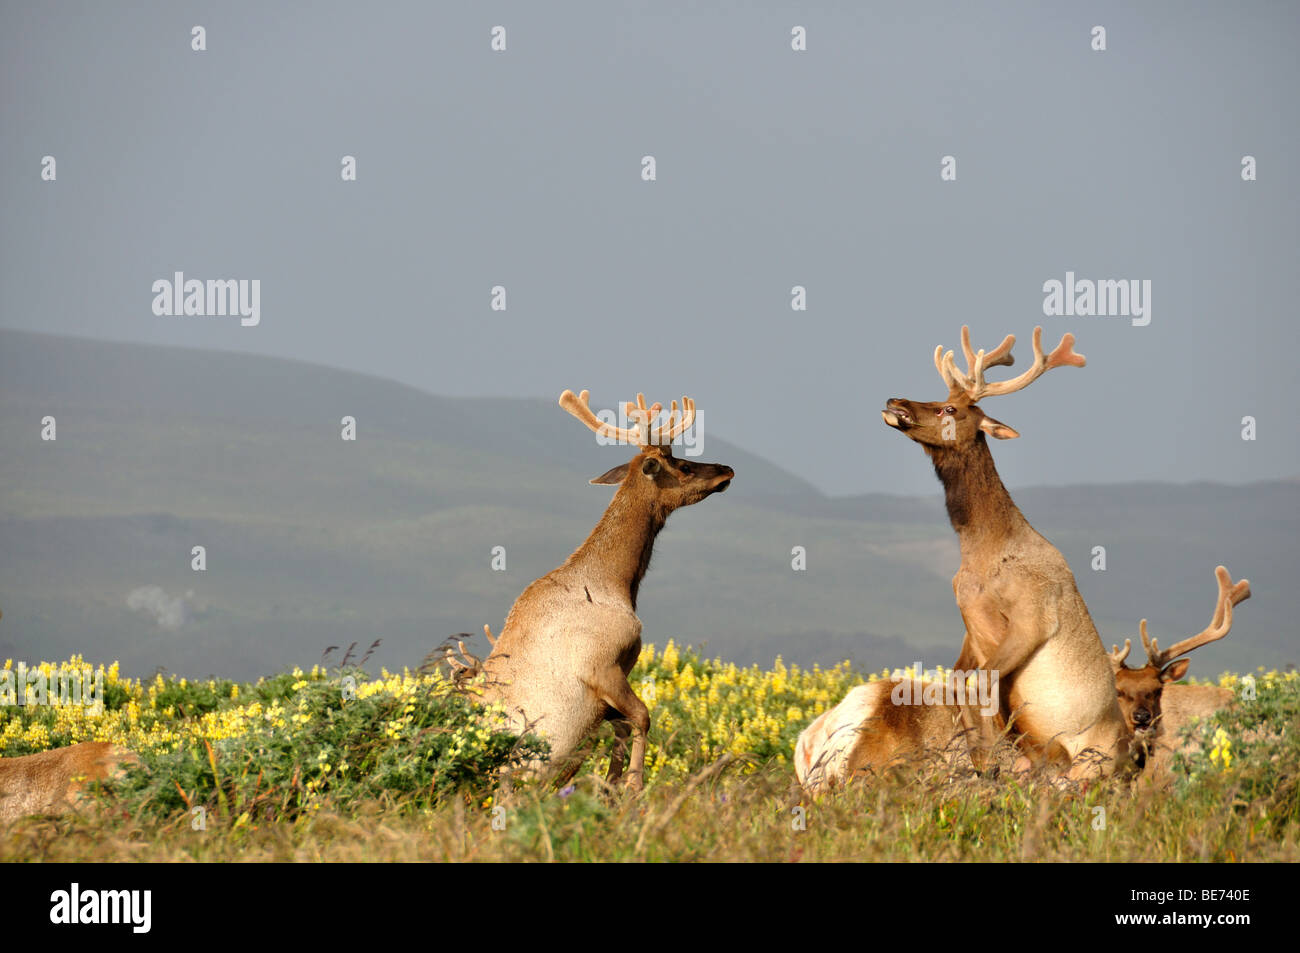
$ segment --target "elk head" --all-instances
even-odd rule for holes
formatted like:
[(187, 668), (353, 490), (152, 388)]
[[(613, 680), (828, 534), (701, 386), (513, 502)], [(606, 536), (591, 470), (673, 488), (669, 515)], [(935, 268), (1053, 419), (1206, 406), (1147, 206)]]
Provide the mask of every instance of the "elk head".
[(559, 404), (598, 435), (641, 448), (640, 453), (630, 461), (612, 469), (589, 482), (600, 485), (621, 485), (623, 491), (637, 498), (645, 498), (663, 517), (680, 507), (693, 504), (715, 493), (725, 491), (734, 477), (734, 470), (724, 465), (681, 460), (673, 456), (670, 444), (693, 424), (695, 417), (695, 401), (683, 396), (679, 415), (677, 400), (672, 401), (667, 422), (652, 428), (652, 424), (662, 411), (661, 403), (646, 407), (644, 395), (638, 394), (636, 403), (628, 402), (625, 408), (627, 416), (636, 426), (622, 428), (600, 421), (588, 406), (589, 391), (583, 390), (579, 396), (566, 389), (559, 398)]
[(981, 433), (1001, 440), (1019, 437), (1018, 432), (984, 413), (977, 403), (983, 398), (1013, 393), (1026, 387), (1049, 369), (1060, 366), (1085, 366), (1085, 358), (1073, 351), (1074, 335), (1066, 333), (1055, 350), (1045, 357), (1041, 347), (1041, 326), (1033, 331), (1034, 363), (1024, 373), (1010, 380), (988, 384), (984, 376), (988, 368), (1015, 363), (1011, 351), (1015, 343), (1015, 335), (1007, 335), (995, 350), (974, 352), (971, 346), (968, 325), (961, 328), (961, 342), (967, 365), (965, 374), (957, 369), (953, 351), (936, 347), (933, 362), (950, 391), (943, 401), (923, 402), (895, 398), (888, 401), (882, 415), (885, 422), (926, 447), (962, 449), (979, 440)]
[(1225, 567), (1219, 565), (1215, 571), (1218, 584), (1218, 596), (1211, 624), (1199, 634), (1179, 642), (1162, 651), (1156, 640), (1148, 637), (1146, 619), (1140, 621), (1140, 635), (1147, 654), (1147, 665), (1138, 669), (1130, 669), (1124, 664), (1131, 647), (1131, 640), (1126, 639), (1123, 650), (1113, 645), (1111, 655), (1120, 709), (1130, 730), (1139, 735), (1159, 730), (1161, 719), (1161, 700), (1165, 684), (1180, 681), (1185, 675), (1191, 660), (1180, 657), (1206, 644), (1222, 639), (1231, 629), (1233, 607), (1251, 596), (1249, 581), (1242, 579), (1234, 585)]

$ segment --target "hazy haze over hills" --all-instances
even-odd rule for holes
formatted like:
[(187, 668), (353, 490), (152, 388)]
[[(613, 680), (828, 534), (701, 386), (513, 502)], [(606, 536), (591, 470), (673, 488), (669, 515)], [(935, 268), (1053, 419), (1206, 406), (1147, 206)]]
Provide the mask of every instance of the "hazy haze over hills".
[[(121, 659), (129, 671), (253, 677), (290, 664), (312, 665), (327, 646), (384, 639), (379, 663), (412, 666), (442, 637), (499, 623), (523, 586), (560, 563), (594, 525), (612, 492), (585, 482), (628, 457), (626, 449), (597, 446), (583, 427), (549, 401), (441, 398), (376, 378), (278, 359), (0, 331), (0, 657)], [(872, 669), (912, 662), (951, 664), (962, 633), (949, 582), (959, 560), (936, 482), (931, 497), (825, 497), (805, 481), (725, 441), (725, 427), (710, 419), (702, 459), (731, 464), (738, 476), (728, 493), (673, 515), (661, 537), (639, 601), (647, 641), (693, 643), (737, 661), (835, 662), (846, 657)], [(1141, 616), (1165, 642), (1203, 628), (1214, 602), (1213, 566), (1221, 562), (1255, 587), (1227, 640), (1198, 652), (1191, 672), (1202, 675), (1295, 661), (1300, 594), (1294, 585), (1300, 488), (1294, 481), (1228, 485), (1119, 484), (1096, 487), (1017, 488), (1012, 470), (1002, 474), (1029, 520), (1064, 552), (1107, 644), (1134, 635)], [(339, 418), (356, 416), (359, 440), (340, 441)], [(190, 570), (190, 548), (207, 546), (208, 571)], [(40, 420), (57, 417), (58, 441), (40, 441)], [(791, 571), (791, 548), (807, 547), (808, 571)], [(489, 569), (493, 546), (506, 547), (507, 572)], [(1096, 545), (1107, 547), (1107, 571), (1089, 569)], [(594, 394), (596, 408), (627, 395)], [(897, 453), (922, 455), (899, 437)]]

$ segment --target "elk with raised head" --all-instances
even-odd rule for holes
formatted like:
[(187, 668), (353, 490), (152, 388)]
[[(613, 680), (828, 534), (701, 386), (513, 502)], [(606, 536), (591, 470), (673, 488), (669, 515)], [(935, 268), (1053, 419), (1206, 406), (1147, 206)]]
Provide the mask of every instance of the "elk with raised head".
[[(983, 668), (1000, 673), (1003, 724), (1014, 716), (1013, 728), (1031, 761), (1067, 762), (1071, 778), (1134, 768), (1131, 737), (1118, 707), (1114, 678), (1106, 652), (1067, 563), (1058, 550), (1034, 530), (1011, 499), (996, 470), (987, 438), (1008, 439), (1020, 436), (1014, 429), (984, 413), (978, 401), (1022, 390), (1047, 371), (1060, 366), (1084, 367), (1085, 359), (1073, 351), (1074, 335), (1066, 333), (1057, 348), (1045, 356), (1041, 346), (1041, 326), (1033, 330), (1034, 363), (1016, 378), (990, 384), (984, 377), (990, 367), (1013, 364), (1011, 334), (991, 353), (972, 351), (968, 327), (962, 326), (961, 341), (967, 364), (965, 374), (957, 368), (952, 352), (936, 347), (934, 363), (949, 392), (946, 399), (932, 403), (891, 398), (882, 412), (884, 422), (922, 445), (943, 485), (950, 522), (960, 538), (961, 564), (952, 585), (967, 630), (955, 669)], [(986, 718), (978, 727), (987, 742), (994, 734)]]
[(36, 814), (61, 814), (76, 810), (89, 783), (114, 779), (121, 776), (126, 765), (139, 763), (138, 756), (124, 748), (105, 742), (83, 742), (70, 746), (18, 757), (0, 758), (0, 823), (8, 824), (21, 817)]
[(1113, 646), (1111, 656), (1120, 710), (1135, 738), (1144, 748), (1149, 758), (1157, 758), (1156, 771), (1164, 766), (1172, 753), (1180, 747), (1180, 732), (1192, 717), (1206, 717), (1232, 701), (1232, 691), (1212, 685), (1187, 686), (1174, 684), (1186, 675), (1191, 660), (1182, 657), (1196, 649), (1225, 637), (1232, 628), (1233, 607), (1251, 596), (1250, 581), (1243, 579), (1234, 584), (1226, 568), (1219, 565), (1215, 571), (1218, 587), (1216, 606), (1210, 625), (1199, 633), (1162, 650), (1155, 639), (1148, 637), (1147, 620), (1142, 619), (1138, 628), (1147, 656), (1147, 664), (1135, 670), (1124, 665), (1131, 649), (1131, 639), (1125, 639), (1124, 647)]
[(571, 775), (578, 768), (573, 757), (582, 742), (606, 720), (613, 721), (615, 742), (606, 782), (623, 781), (633, 791), (642, 788), (649, 712), (627, 679), (641, 651), (641, 623), (636, 614), (638, 589), (647, 570), (656, 537), (673, 511), (725, 490), (735, 476), (730, 466), (677, 459), (670, 443), (693, 425), (695, 402), (683, 396), (681, 408), (673, 401), (665, 424), (650, 426), (663, 410), (659, 403), (647, 408), (643, 395), (625, 408), (633, 427), (621, 428), (600, 420), (589, 408), (587, 390), (576, 396), (566, 389), (558, 403), (602, 438), (641, 447), (636, 457), (589, 482), (619, 488), (590, 536), (560, 567), (529, 585), (516, 600), (488, 657), (482, 663), (484, 702), (503, 704), (513, 731), (533, 730), (550, 743), (550, 765)]

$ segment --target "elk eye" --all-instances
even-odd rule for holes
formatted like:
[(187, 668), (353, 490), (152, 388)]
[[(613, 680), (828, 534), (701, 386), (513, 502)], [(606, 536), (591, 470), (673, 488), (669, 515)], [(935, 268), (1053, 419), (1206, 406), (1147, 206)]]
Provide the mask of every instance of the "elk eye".
[(952, 415), (955, 414), (956, 410), (954, 406), (949, 405), (945, 407), (943, 412), (948, 415)]
[(689, 475), (692, 473), (692, 469), (691, 465), (687, 464), (681, 464), (679, 468), (680, 472), (685, 475)]

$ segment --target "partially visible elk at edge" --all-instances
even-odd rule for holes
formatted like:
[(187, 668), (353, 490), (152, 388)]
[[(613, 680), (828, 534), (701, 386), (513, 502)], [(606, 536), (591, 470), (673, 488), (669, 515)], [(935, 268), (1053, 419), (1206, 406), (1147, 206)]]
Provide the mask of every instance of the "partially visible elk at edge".
[(1113, 646), (1111, 654), (1120, 709), (1136, 739), (1146, 750), (1149, 772), (1156, 773), (1167, 770), (1175, 750), (1190, 750), (1192, 745), (1181, 742), (1182, 731), (1193, 718), (1204, 718), (1232, 702), (1232, 691), (1212, 685), (1173, 685), (1185, 676), (1191, 660), (1182, 657), (1196, 649), (1225, 637), (1232, 628), (1234, 606), (1251, 597), (1250, 581), (1243, 579), (1234, 584), (1226, 568), (1219, 565), (1215, 571), (1218, 587), (1218, 597), (1210, 625), (1199, 633), (1162, 650), (1156, 639), (1148, 637), (1147, 620), (1141, 620), (1139, 627), (1141, 640), (1147, 655), (1147, 664), (1135, 670), (1124, 665), (1131, 649), (1131, 639), (1125, 639), (1124, 647)]
[(84, 792), (90, 783), (114, 779), (121, 776), (126, 765), (139, 763), (138, 756), (124, 748), (105, 742), (83, 742), (24, 756), (0, 758), (0, 824), (8, 824), (23, 816), (37, 814), (62, 814), (78, 809)]

